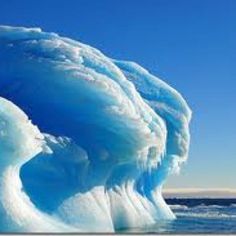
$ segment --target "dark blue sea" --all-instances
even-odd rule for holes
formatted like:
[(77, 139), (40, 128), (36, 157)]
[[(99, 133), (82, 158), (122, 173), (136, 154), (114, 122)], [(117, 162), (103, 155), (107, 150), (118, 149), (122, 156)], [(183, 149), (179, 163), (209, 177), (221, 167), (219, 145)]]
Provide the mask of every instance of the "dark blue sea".
[(181, 234), (197, 233), (220, 234), (231, 234), (236, 233), (236, 199), (199, 199), (165, 199), (177, 217), (176, 220), (170, 221), (162, 220), (155, 224), (147, 227), (148, 228), (133, 229), (128, 232), (155, 233), (174, 234), (172, 233)]

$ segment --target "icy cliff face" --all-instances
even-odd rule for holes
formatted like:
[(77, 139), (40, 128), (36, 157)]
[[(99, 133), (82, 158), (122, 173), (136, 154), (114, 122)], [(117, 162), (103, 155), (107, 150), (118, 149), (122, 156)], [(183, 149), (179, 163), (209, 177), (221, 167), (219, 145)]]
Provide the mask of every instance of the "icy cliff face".
[[(135, 63), (110, 59), (94, 48), (70, 39), (61, 37), (56, 34), (43, 32), (39, 29), (19, 28), (0, 26), (0, 97), (0, 135), (0, 184), (1, 188), (0, 203), (0, 231), (7, 231), (103, 231), (110, 232), (128, 227), (140, 227), (154, 223), (160, 219), (173, 219), (174, 215), (164, 201), (161, 194), (162, 185), (169, 174), (178, 171), (181, 164), (187, 159), (189, 144), (189, 122), (192, 114), (185, 101), (178, 92)], [(33, 126), (28, 120), (28, 116), (37, 127)]]

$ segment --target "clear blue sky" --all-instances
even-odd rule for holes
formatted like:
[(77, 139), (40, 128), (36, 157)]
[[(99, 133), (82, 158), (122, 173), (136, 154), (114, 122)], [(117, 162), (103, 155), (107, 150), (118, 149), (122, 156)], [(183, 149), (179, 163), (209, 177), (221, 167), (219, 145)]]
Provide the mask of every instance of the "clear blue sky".
[(167, 187), (193, 187), (236, 188), (236, 55), (236, 0), (89, 0), (43, 0), (39, 1), (27, 0), (1, 0), (0, 7), (0, 24), (20, 26), (37, 26), (46, 31), (53, 31), (74, 38), (98, 48), (110, 57), (136, 61), (180, 91), (187, 100), (193, 111), (193, 118), (191, 126), (192, 139), (189, 160), (179, 177), (171, 178), (168, 182)]

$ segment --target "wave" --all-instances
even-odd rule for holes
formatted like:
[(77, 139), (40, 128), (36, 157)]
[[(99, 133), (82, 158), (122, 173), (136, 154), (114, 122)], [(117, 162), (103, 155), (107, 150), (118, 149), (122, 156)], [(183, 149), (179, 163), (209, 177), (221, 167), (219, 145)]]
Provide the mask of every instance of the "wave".
[(53, 33), (46, 33), (37, 28), (31, 28), (0, 26), (0, 35), (0, 162), (1, 170), (0, 184), (1, 188), (0, 201), (0, 230), (15, 232), (70, 232), (75, 231), (94, 232), (112, 232), (121, 228), (140, 227), (154, 223), (161, 219), (175, 219), (174, 215), (162, 197), (161, 190), (168, 175), (179, 171), (180, 165), (187, 160), (190, 139), (189, 126), (191, 112), (186, 102), (177, 91), (135, 63), (110, 59), (97, 50), (89, 46)]
[(188, 219), (195, 218), (214, 219), (236, 219), (236, 213), (235, 208), (230, 205), (209, 205), (202, 204), (195, 206), (175, 205), (170, 205), (171, 209), (173, 210), (177, 217), (178, 218), (184, 218)]
[(208, 212), (189, 212), (191, 211), (186, 212), (182, 211), (183, 212), (176, 212), (176, 214), (178, 218), (181, 217), (192, 218), (190, 217), (197, 218), (202, 218), (206, 220), (207, 219), (236, 219), (236, 215), (231, 213), (232, 212), (223, 212), (213, 211), (209, 210)]
[(170, 204), (170, 208), (173, 209), (190, 209), (188, 208), (197, 209), (215, 209), (220, 208), (218, 209), (228, 208), (232, 208), (236, 207), (236, 205), (235, 204), (225, 205), (214, 205), (204, 204), (202, 203), (198, 205), (190, 205), (190, 206), (186, 204), (187, 205), (181, 204)]
[(182, 205), (174, 204), (175, 205), (170, 205), (170, 208), (173, 210), (185, 210), (190, 208), (186, 205)]

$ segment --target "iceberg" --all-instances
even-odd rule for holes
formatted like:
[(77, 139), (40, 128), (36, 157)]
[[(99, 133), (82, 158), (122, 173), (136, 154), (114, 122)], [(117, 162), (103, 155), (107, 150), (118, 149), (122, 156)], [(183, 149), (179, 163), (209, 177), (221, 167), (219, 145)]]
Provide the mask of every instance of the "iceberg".
[(132, 227), (144, 227), (164, 219), (175, 219), (174, 215), (162, 196), (162, 187), (168, 176), (178, 172), (182, 164), (187, 160), (190, 140), (189, 125), (191, 118), (191, 111), (181, 94), (134, 62), (121, 61), (109, 58), (96, 49), (80, 42), (52, 33), (47, 33), (38, 28), (0, 26), (0, 199), (0, 232), (113, 232)]

